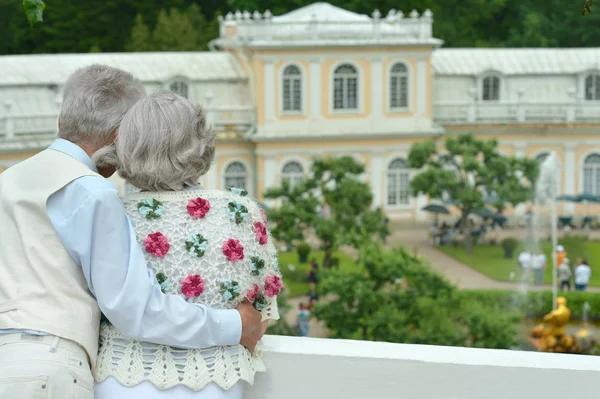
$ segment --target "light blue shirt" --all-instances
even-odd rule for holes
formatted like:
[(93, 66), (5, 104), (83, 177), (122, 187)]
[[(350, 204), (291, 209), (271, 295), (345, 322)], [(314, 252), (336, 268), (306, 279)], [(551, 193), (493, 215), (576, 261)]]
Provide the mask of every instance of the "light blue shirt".
[[(163, 294), (153, 272), (149, 270), (142, 251), (137, 242), (135, 233), (114, 185), (104, 178), (97, 176), (84, 176), (73, 181), (51, 196), (47, 202), (48, 216), (65, 248), (76, 263), (81, 266), (90, 290), (96, 298), (100, 309), (110, 322), (126, 336), (134, 339), (183, 348), (204, 348), (222, 345), (235, 345), (239, 343), (242, 329), (238, 310), (221, 310), (188, 303), (180, 296)], [(97, 172), (90, 158), (82, 148), (66, 140), (58, 139), (49, 147), (71, 156)], [(0, 333), (33, 332), (20, 330), (0, 330)]]

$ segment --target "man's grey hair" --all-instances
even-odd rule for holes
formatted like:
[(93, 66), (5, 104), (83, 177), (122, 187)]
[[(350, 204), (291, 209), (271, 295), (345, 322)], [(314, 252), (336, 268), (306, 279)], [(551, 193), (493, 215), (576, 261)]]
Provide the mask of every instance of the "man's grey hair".
[(140, 82), (131, 74), (122, 70), (108, 66), (95, 64), (82, 68), (71, 75), (65, 84), (61, 111), (60, 116), (59, 137), (79, 144), (94, 146), (95, 150), (106, 145), (112, 140), (112, 136), (118, 128), (122, 119), (129, 109), (145, 95), (144, 89)]
[(205, 115), (201, 107), (172, 92), (158, 92), (143, 99), (133, 106), (122, 120), (115, 142), (94, 154), (93, 161), (99, 166), (116, 166), (119, 175), (134, 186), (147, 191), (174, 191), (198, 184), (199, 177), (209, 170), (215, 151), (215, 134), (207, 124)]

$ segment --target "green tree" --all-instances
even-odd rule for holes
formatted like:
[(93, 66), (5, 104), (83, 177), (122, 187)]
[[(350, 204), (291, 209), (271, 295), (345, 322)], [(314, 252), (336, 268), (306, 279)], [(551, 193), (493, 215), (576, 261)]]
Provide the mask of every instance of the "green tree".
[(152, 51), (152, 43), (150, 29), (144, 22), (143, 16), (139, 13), (136, 17), (129, 42), (125, 46), (126, 51), (134, 52), (137, 51), (141, 52), (148, 51)]
[(333, 298), (330, 302), (318, 304), (313, 309), (313, 314), (325, 323), (331, 334), (331, 338), (379, 341), (402, 343), (462, 346), (507, 349), (515, 344), (516, 326), (521, 316), (465, 299), (451, 284), (416, 257), (401, 248), (386, 253), (375, 245), (367, 244), (362, 246), (359, 258), (360, 270), (352, 271), (328, 270), (320, 288), (322, 293)]
[(126, 50), (131, 51), (194, 51), (205, 50), (209, 41), (218, 35), (218, 23), (216, 19), (208, 23), (199, 6), (193, 4), (184, 12), (172, 7), (168, 12), (164, 10), (159, 11), (155, 26), (153, 30), (145, 23), (142, 15), (138, 14), (131, 32), (131, 36), (126, 46)]
[(486, 192), (495, 200), (492, 205), (501, 210), (508, 204), (515, 206), (532, 198), (532, 182), (535, 182), (538, 172), (537, 162), (526, 158), (507, 157), (497, 152), (497, 140), (477, 140), (471, 133), (455, 137), (448, 137), (445, 142), (445, 148), (439, 151), (435, 141), (427, 141), (415, 144), (411, 147), (408, 159), (410, 167), (421, 170), (412, 180), (410, 185), (413, 195), (426, 194), (432, 199), (445, 199), (451, 201), (461, 212), (462, 225), (466, 226), (467, 218), (472, 212), (484, 208)]
[[(296, 240), (304, 240), (307, 233), (312, 233), (318, 239), (325, 254), (323, 265), (327, 269), (332, 263), (333, 253), (342, 245), (349, 245), (357, 248), (364, 242), (382, 238), (388, 231), (381, 209), (370, 210), (372, 196), (370, 186), (359, 179), (365, 167), (350, 156), (315, 159), (311, 168), (312, 175), (291, 189), (288, 182), (284, 181), (281, 187), (268, 190), (264, 197), (279, 200), (282, 206), (269, 210), (269, 217), (274, 226), (273, 234), (276, 239), (291, 246)], [(320, 211), (319, 207), (327, 209), (325, 218)]]

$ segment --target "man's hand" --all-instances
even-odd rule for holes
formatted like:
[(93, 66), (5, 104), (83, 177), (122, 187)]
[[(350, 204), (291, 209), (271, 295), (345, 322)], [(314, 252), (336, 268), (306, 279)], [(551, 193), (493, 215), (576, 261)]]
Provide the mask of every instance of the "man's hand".
[(253, 354), (257, 342), (261, 339), (264, 334), (264, 330), (261, 321), (262, 317), (260, 312), (258, 312), (250, 303), (242, 303), (236, 308), (240, 314), (242, 322), (242, 333), (240, 343), (245, 347)]

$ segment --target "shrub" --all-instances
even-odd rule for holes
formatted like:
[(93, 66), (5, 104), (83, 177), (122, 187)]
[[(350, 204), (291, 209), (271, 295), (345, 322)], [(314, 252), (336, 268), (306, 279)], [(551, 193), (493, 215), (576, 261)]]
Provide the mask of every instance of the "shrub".
[(490, 239), (488, 243), (491, 246), (496, 246), (497, 244), (497, 243), (496, 239)]
[(452, 239), (451, 244), (452, 246), (457, 248), (460, 247), (461, 244), (459, 240), (457, 239)]
[(311, 250), (310, 246), (306, 243), (305, 242), (301, 242), (297, 247), (297, 253), (299, 257), (299, 262), (302, 263), (307, 263), (308, 257), (309, 253), (310, 254)]
[(339, 268), (340, 260), (340, 259), (336, 257), (332, 257), (331, 262), (331, 267), (335, 268)]
[(513, 257), (514, 251), (516, 250), (519, 245), (519, 241), (513, 238), (507, 238), (503, 240), (501, 244), (504, 251), (504, 257), (508, 259), (512, 259)]

